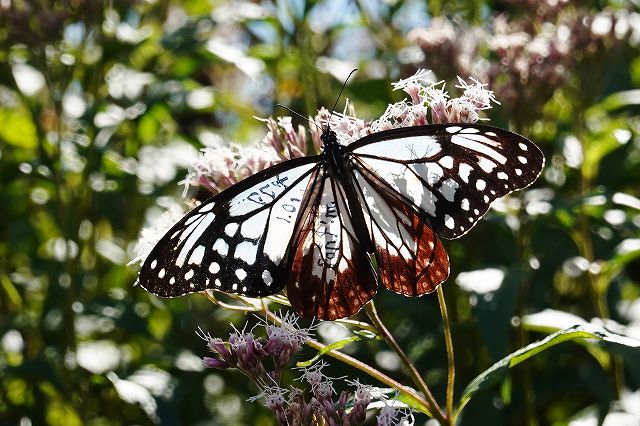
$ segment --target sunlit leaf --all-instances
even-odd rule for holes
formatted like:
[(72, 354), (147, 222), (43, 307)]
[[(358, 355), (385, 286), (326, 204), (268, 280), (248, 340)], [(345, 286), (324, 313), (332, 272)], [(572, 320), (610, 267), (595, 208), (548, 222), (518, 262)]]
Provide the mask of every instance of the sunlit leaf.
[(590, 324), (581, 324), (557, 332), (550, 335), (544, 339), (533, 343), (524, 347), (502, 359), (479, 375), (471, 382), (467, 386), (463, 392), (458, 406), (456, 410), (456, 417), (459, 416), (466, 405), (475, 394), (480, 391), (485, 390), (493, 386), (506, 376), (510, 368), (515, 366), (543, 351), (560, 343), (571, 340), (589, 338), (593, 338), (631, 348), (640, 356), (640, 341), (626, 337), (614, 334), (600, 327), (597, 327)]
[(26, 111), (19, 109), (10, 110), (8, 109), (0, 109), (0, 140), (15, 146), (25, 148), (35, 148), (37, 145), (37, 140), (36, 129), (28, 116)]

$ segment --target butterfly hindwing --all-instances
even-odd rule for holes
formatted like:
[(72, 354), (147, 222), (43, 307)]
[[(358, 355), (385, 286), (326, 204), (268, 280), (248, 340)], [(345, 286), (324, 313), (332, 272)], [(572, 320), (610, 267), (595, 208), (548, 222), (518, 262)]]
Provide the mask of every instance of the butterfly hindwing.
[(279, 164), (250, 177), (204, 202), (186, 215), (159, 241), (147, 258), (141, 270), (139, 279), (142, 287), (157, 295), (171, 297), (212, 288), (221, 291), (249, 296), (266, 296), (280, 291), (286, 282), (287, 270), (285, 263), (290, 240), (294, 234), (296, 221), (310, 179), (318, 165), (315, 157), (306, 157)]
[(324, 175), (315, 189), (308, 213), (299, 224), (300, 233), (292, 245), (292, 267), (287, 287), (287, 296), (294, 309), (302, 316), (328, 320), (347, 317), (354, 314), (375, 295), (377, 286), (374, 272), (369, 260), (369, 256), (358, 239), (348, 211), (347, 203), (340, 183)]
[(376, 255), (381, 283), (390, 290), (408, 296), (418, 296), (431, 292), (448, 277), (449, 271), (448, 256), (441, 241), (428, 224), (418, 213), (415, 207), (408, 203), (396, 193), (386, 188), (379, 176), (357, 168), (353, 172), (362, 202), (362, 207), (366, 214), (367, 225), (372, 241), (376, 247)]
[(349, 146), (352, 161), (356, 166), (378, 175), (389, 190), (398, 192), (406, 200), (415, 205), (428, 220), (436, 234), (447, 239), (459, 237), (469, 231), (486, 212), (492, 201), (512, 191), (526, 187), (538, 178), (544, 163), (544, 158), (540, 150), (526, 138), (504, 130), (484, 125), (448, 124), (401, 128), (370, 135)]

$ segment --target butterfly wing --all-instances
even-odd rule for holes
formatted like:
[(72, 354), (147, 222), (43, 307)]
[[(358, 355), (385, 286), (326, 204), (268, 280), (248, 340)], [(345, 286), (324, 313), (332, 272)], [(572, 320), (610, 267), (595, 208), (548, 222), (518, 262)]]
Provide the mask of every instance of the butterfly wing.
[(400, 194), (390, 189), (378, 175), (360, 167), (356, 166), (352, 172), (362, 205), (369, 234), (376, 248), (376, 258), (381, 282), (390, 290), (408, 296), (418, 296), (431, 292), (449, 276), (449, 265), (448, 256), (441, 241), (414, 206), (406, 202)]
[(204, 202), (186, 215), (166, 233), (153, 249), (142, 266), (139, 277), (140, 286), (153, 293), (165, 297), (173, 297), (210, 288), (253, 297), (270, 295), (282, 290), (289, 272), (286, 263), (289, 242), (295, 232), (298, 213), (305, 206), (305, 194), (314, 184), (312, 177), (317, 175), (316, 170), (320, 168), (317, 157), (304, 157), (281, 163), (255, 174)]
[(325, 169), (321, 169), (320, 184), (316, 186), (310, 196), (308, 215), (302, 215), (304, 220), (299, 223), (299, 233), (293, 241), (292, 250), (292, 270), (287, 286), (287, 296), (294, 309), (302, 316), (328, 320), (347, 317), (354, 314), (375, 295), (377, 287), (374, 271), (370, 262), (370, 258), (357, 237), (342, 184), (328, 177)]
[(470, 230), (487, 211), (492, 201), (506, 194), (529, 185), (538, 177), (544, 164), (544, 157), (541, 151), (526, 138), (505, 130), (477, 124), (445, 124), (394, 129), (368, 136), (348, 146), (352, 165), (380, 178), (378, 183), (382, 184), (387, 190), (399, 193), (406, 202), (416, 207), (438, 236), (449, 239), (458, 238)]

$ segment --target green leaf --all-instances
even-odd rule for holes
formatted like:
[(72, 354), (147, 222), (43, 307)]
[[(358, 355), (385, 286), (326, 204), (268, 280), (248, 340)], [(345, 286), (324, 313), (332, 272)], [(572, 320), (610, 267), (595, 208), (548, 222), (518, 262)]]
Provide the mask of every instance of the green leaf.
[(519, 364), (533, 356), (549, 348), (565, 341), (586, 338), (595, 338), (607, 342), (624, 346), (635, 351), (640, 355), (640, 341), (611, 333), (602, 328), (589, 324), (581, 324), (556, 332), (541, 340), (533, 343), (522, 348), (502, 359), (476, 377), (466, 388), (463, 392), (458, 406), (455, 412), (454, 418), (458, 418), (465, 406), (477, 392), (488, 389), (497, 383), (505, 377), (509, 369)]
[(25, 110), (15, 109), (0, 109), (0, 139), (8, 144), (23, 148), (35, 148), (37, 145), (37, 139), (36, 128)]
[(621, 91), (608, 96), (605, 100), (601, 102), (602, 107), (607, 111), (611, 111), (629, 106), (635, 106), (640, 104), (640, 89), (634, 89), (636, 90)]
[(298, 367), (307, 367), (311, 365), (317, 361), (320, 357), (332, 350), (338, 350), (353, 342), (357, 341), (362, 340), (362, 336), (353, 336), (342, 340), (338, 341), (326, 346), (322, 349), (312, 358), (306, 361), (302, 361), (295, 364)]

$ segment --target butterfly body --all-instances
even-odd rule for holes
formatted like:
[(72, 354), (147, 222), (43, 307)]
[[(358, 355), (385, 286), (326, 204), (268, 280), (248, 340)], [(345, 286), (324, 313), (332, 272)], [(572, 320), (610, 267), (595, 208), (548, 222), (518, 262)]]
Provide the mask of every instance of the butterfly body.
[(366, 222), (362, 210), (359, 205), (360, 202), (358, 192), (354, 186), (352, 181), (350, 168), (351, 164), (350, 160), (342, 145), (338, 142), (336, 133), (328, 128), (325, 128), (321, 136), (323, 143), (321, 154), (325, 159), (329, 176), (334, 180), (342, 183), (345, 193), (345, 199), (350, 216), (354, 224), (354, 229), (363, 248), (368, 253), (374, 253), (375, 248), (366, 229)]
[[(341, 145), (332, 129), (325, 129), (321, 137), (323, 145), (320, 155), (293, 159), (261, 171), (207, 200), (185, 216), (164, 236), (148, 256), (140, 272), (140, 284), (152, 293), (168, 297), (210, 289), (256, 297), (274, 294), (285, 288), (294, 309), (303, 316), (334, 320), (354, 314), (376, 294), (378, 280), (391, 291), (410, 296), (418, 296), (433, 291), (449, 274), (448, 256), (439, 237), (456, 238), (467, 232), (486, 212), (492, 200), (533, 183), (542, 169), (544, 157), (537, 147), (525, 138), (507, 131), (483, 125), (447, 124), (394, 129), (369, 135), (349, 145)], [(370, 263), (372, 255), (377, 265), (378, 274)]]

